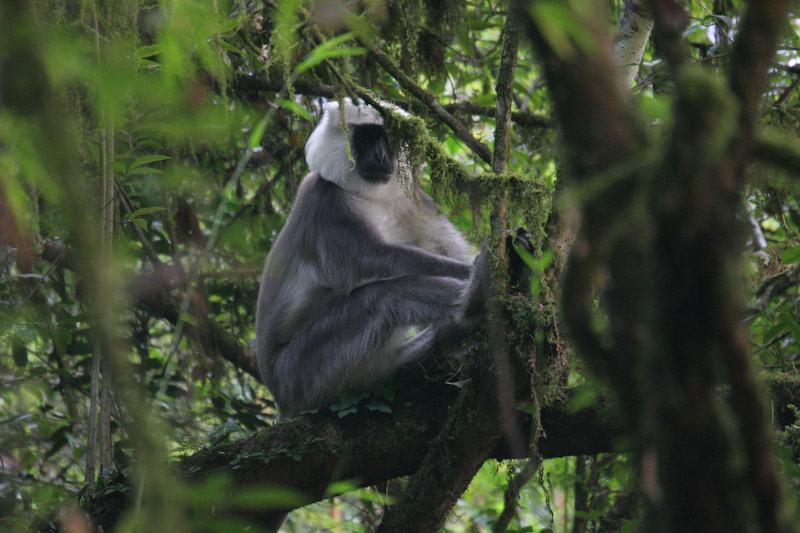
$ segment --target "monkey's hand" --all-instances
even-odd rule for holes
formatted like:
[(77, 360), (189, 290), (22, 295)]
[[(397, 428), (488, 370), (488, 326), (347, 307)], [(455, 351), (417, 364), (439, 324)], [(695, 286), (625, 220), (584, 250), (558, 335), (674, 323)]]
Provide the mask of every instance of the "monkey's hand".
[(490, 254), (488, 249), (484, 246), (481, 251), (476, 257), (473, 264), (469, 285), (464, 296), (462, 311), (460, 318), (460, 322), (467, 324), (477, 321), (483, 315), (489, 296), (490, 279), (489, 264)]

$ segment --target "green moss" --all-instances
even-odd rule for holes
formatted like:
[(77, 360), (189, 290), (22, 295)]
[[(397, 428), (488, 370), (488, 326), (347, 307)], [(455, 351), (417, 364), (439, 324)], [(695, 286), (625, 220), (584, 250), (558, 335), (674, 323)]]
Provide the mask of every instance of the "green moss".
[(679, 136), (685, 133), (698, 141), (692, 145), (692, 153), (703, 153), (702, 157), (696, 158), (695, 161), (708, 161), (710, 165), (724, 156), (737, 129), (738, 104), (732, 94), (710, 73), (698, 66), (682, 68), (677, 77), (679, 84), (676, 103), (676, 116), (680, 117), (677, 126)]
[(424, 162), (428, 165), (433, 196), (437, 199), (450, 199), (467, 194), (471, 200), (477, 197), (480, 209), (495, 205), (503, 196), (508, 204), (509, 215), (523, 220), (526, 228), (531, 234), (536, 253), (540, 252), (545, 235), (544, 229), (552, 204), (552, 188), (540, 177), (513, 173), (497, 174), (486, 172), (475, 174), (469, 171), (465, 165), (446, 154), (441, 144), (429, 133), (424, 121), (417, 117), (403, 117), (396, 113), (389, 112), (384, 115), (386, 126), (392, 136), (407, 142), (408, 154), (412, 168), (419, 168)]

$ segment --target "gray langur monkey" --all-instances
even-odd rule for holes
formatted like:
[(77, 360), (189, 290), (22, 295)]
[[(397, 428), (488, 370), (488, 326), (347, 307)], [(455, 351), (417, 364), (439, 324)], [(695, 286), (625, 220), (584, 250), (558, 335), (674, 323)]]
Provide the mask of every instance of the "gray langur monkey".
[[(326, 103), (322, 119), (306, 143), (306, 159), (311, 172), (304, 178), (287, 221), (267, 257), (259, 292), (256, 324), (258, 366), (263, 380), (272, 393), (283, 419), (304, 410), (329, 405), (340, 393), (360, 391), (396, 372), (402, 366), (420, 359), (436, 345), (446, 346), (445, 336), (462, 335), (480, 314), (488, 289), (488, 260), (483, 252), (473, 265), (469, 244), (444, 215), (439, 215), (433, 200), (420, 190), (418, 203), (407, 197), (396, 177), (397, 152), (383, 127), (383, 118), (373, 107), (344, 101), (343, 116), (336, 101)], [(414, 327), (425, 328), (414, 337), (407, 338)]]

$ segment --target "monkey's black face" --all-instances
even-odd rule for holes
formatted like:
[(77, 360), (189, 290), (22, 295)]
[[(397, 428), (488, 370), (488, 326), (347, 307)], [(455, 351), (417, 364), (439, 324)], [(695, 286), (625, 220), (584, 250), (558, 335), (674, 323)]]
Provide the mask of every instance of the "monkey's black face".
[(387, 135), (383, 127), (376, 125), (355, 125), (352, 130), (351, 145), (359, 175), (369, 183), (385, 183), (390, 180), (394, 172), (395, 156)]

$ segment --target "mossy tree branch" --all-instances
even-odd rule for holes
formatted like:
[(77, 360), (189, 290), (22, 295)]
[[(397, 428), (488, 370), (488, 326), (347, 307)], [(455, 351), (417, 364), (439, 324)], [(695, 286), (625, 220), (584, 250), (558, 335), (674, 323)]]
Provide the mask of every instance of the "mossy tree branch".
[[(675, 72), (676, 100), (673, 110), (673, 134), (665, 146), (648, 142), (642, 123), (618, 89), (610, 43), (586, 8), (572, 12), (571, 32), (584, 33), (582, 40), (572, 39), (570, 54), (553, 48), (540, 26), (555, 22), (535, 6), (526, 13), (529, 34), (543, 62), (563, 135), (571, 187), (593, 188), (582, 207), (583, 225), (573, 248), (563, 284), (563, 314), (579, 350), (621, 397), (644, 458), (650, 457), (657, 466), (642, 465), (643, 485), (656, 511), (648, 520), (670, 530), (780, 531), (787, 527), (782, 517), (776, 470), (770, 457), (769, 435), (740, 322), (742, 300), (735, 266), (741, 246), (736, 222), (744, 168), (753, 152), (754, 124), (779, 28), (785, 19), (785, 6), (779, 1), (753, 4), (743, 19), (728, 92), (707, 72), (688, 64), (689, 56), (680, 36), (689, 17), (678, 3), (667, 0), (653, 1), (658, 48)], [(609, 323), (603, 338), (593, 332), (592, 289), (608, 279), (604, 294)], [(722, 403), (713, 391), (721, 383), (731, 383), (732, 395)], [(745, 449), (746, 465), (735, 463), (733, 449)], [(730, 417), (738, 423), (731, 429)]]
[[(214, 475), (228, 476), (236, 489), (274, 484), (296, 489), (307, 495), (306, 504), (323, 498), (328, 484), (339, 479), (355, 479), (360, 486), (369, 486), (416, 472), (430, 445), (447, 419), (448, 411), (458, 392), (455, 387), (422, 379), (416, 374), (402, 376), (390, 414), (362, 409), (343, 418), (328, 410), (302, 416), (279, 424), (234, 442), (217, 444), (184, 457), (175, 467), (184, 479), (195, 481)], [(546, 436), (538, 444), (542, 458), (550, 458), (627, 451), (626, 440), (614, 408), (605, 398), (599, 396), (590, 408), (577, 411), (568, 407), (572, 397), (581, 395), (580, 391), (568, 391), (566, 400), (542, 409), (541, 420)], [(98, 487), (97, 492), (84, 500), (84, 506), (106, 531), (111, 531), (122, 512), (133, 503), (130, 492), (105, 491)], [(800, 405), (800, 381), (796, 376), (776, 375), (768, 380), (778, 427), (794, 423), (795, 417), (789, 405)], [(489, 454), (495, 459), (512, 458), (507, 444), (502, 443)], [(268, 522), (276, 510), (249, 517)], [(287, 449), (301, 453), (303, 461), (287, 453)], [(524, 417), (519, 423), (525, 429), (532, 421)]]
[(450, 128), (455, 134), (460, 139), (477, 155), (487, 164), (491, 164), (492, 158), (492, 153), (486, 145), (475, 138), (464, 125), (443, 108), (434, 95), (416, 84), (402, 72), (383, 51), (367, 40), (358, 40), (388, 73), (400, 83), (401, 87), (427, 106), (429, 110)]

